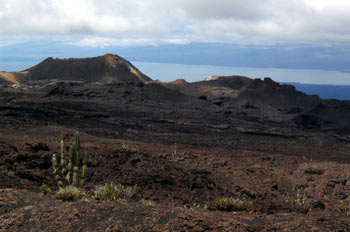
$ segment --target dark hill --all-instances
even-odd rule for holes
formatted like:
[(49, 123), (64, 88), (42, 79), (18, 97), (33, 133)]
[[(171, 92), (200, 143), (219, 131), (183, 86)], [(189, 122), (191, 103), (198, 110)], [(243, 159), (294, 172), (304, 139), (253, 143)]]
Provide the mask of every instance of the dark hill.
[(180, 91), (180, 92), (194, 96), (205, 96), (209, 99), (225, 98), (228, 99), (246, 99), (253, 103), (261, 103), (267, 105), (272, 104), (276, 106), (289, 108), (290, 107), (300, 106), (313, 107), (320, 103), (320, 98), (315, 95), (308, 95), (296, 90), (294, 86), (276, 82), (269, 78), (264, 78), (264, 80), (258, 79), (253, 79), (241, 76), (212, 76), (202, 81), (183, 84), (185, 83), (177, 81), (168, 83), (163, 83), (166, 87)]
[(265, 78), (264, 80), (254, 79), (251, 83), (244, 87), (240, 89), (239, 97), (248, 99), (253, 102), (258, 102), (268, 104), (273, 104), (279, 106), (295, 107), (297, 106), (312, 107), (320, 103), (320, 98), (316, 95), (308, 95), (296, 90), (294, 86), (285, 84), (280, 84), (277, 82), (275, 82), (269, 78)]
[(66, 80), (83, 81), (107, 83), (116, 82), (148, 82), (152, 79), (142, 73), (128, 61), (119, 56), (110, 54), (105, 54), (107, 55), (91, 58), (81, 58), (59, 59), (47, 58), (42, 62), (24, 71), (28, 72), (28, 79), (33, 80), (42, 80), (53, 79)]

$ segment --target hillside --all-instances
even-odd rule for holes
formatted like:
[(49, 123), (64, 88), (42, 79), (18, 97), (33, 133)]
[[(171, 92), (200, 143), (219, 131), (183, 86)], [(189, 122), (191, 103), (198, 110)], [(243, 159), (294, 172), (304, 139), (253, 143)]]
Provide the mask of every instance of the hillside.
[(0, 83), (4, 83), (11, 84), (11, 83), (16, 84), (24, 83), (29, 80), (29, 73), (25, 71), (21, 72), (0, 72)]
[(106, 55), (92, 58), (80, 58), (60, 59), (48, 58), (36, 65), (22, 72), (5, 73), (5, 72), (0, 73), (0, 78), (13, 83), (25, 83), (29, 81), (45, 80), (56, 79), (61, 80), (82, 81), (106, 83), (119, 82), (147, 82), (152, 80), (142, 73), (128, 61), (118, 55), (106, 54)]

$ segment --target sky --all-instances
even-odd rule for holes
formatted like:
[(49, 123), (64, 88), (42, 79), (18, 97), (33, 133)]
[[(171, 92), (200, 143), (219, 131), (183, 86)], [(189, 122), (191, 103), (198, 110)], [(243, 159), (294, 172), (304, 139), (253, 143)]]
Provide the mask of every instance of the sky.
[(6, 69), (5, 63), (28, 59), (36, 62), (47, 56), (60, 57), (76, 57), (102, 55), (106, 53), (115, 53), (135, 61), (234, 66), (304, 69), (323, 69), (350, 72), (350, 1), (345, 0), (194, 0), (55, 0), (0, 0), (0, 69)]

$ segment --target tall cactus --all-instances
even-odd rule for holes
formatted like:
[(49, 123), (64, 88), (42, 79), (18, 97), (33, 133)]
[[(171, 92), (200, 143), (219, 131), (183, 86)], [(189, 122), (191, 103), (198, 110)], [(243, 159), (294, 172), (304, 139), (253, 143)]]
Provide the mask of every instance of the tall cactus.
[(85, 184), (86, 180), (87, 172), (88, 168), (87, 167), (87, 151), (81, 151), (80, 141), (80, 137), (79, 132), (75, 132), (74, 139), (74, 144), (69, 147), (68, 155), (65, 155), (65, 149), (64, 136), (62, 136), (60, 145), (61, 153), (60, 162), (58, 162), (56, 154), (53, 154), (52, 159), (53, 169), (53, 173), (60, 187), (72, 185), (76, 187), (81, 187)]
[(81, 185), (79, 186), (83, 186), (85, 183), (87, 172), (88, 168), (87, 167), (87, 153), (85, 150), (83, 153), (83, 164), (81, 172), (81, 177), (82, 177), (79, 184)]

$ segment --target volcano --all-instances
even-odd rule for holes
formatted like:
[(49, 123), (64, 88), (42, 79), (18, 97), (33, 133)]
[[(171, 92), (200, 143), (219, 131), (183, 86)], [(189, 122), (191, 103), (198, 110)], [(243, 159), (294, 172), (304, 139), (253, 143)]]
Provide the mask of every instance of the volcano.
[(153, 80), (141, 72), (128, 61), (118, 55), (106, 54), (107, 55), (91, 58), (76, 58), (62, 59), (49, 57), (40, 63), (32, 67), (21, 72), (0, 72), (0, 78), (3, 82), (20, 83), (24, 83), (29, 81), (46, 80), (53, 79), (75, 81), (98, 82), (103, 83), (130, 82), (141, 82), (145, 83)]

